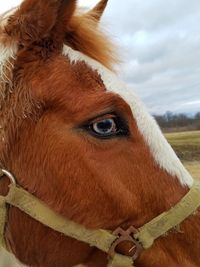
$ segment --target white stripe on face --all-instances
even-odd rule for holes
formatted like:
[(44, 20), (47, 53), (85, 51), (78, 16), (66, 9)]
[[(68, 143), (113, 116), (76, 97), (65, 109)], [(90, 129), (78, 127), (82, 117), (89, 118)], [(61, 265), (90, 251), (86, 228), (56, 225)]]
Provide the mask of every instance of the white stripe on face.
[(191, 176), (182, 164), (171, 147), (166, 140), (154, 119), (146, 110), (143, 104), (133, 91), (128, 88), (123, 82), (119, 80), (115, 74), (111, 71), (98, 62), (79, 52), (74, 50), (68, 46), (64, 45), (63, 51), (63, 55), (67, 56), (72, 64), (82, 61), (86, 63), (91, 69), (95, 71), (99, 74), (102, 79), (107, 90), (108, 91), (115, 93), (119, 95), (128, 103), (131, 108), (134, 117), (137, 123), (138, 128), (149, 147), (152, 155), (160, 167), (166, 171), (172, 176), (177, 177), (182, 185), (187, 185), (191, 187), (193, 183), (193, 180)]

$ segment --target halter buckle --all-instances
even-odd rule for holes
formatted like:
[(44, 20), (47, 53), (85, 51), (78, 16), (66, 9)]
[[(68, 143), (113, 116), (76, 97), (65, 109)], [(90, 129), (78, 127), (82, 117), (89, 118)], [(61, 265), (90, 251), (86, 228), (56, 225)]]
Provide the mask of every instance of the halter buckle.
[(4, 176), (4, 175), (9, 178), (10, 182), (15, 185), (16, 185), (16, 180), (13, 174), (7, 170), (3, 169), (0, 169), (0, 178)]
[(133, 244), (133, 246), (129, 251), (129, 253), (133, 254), (131, 257), (134, 262), (137, 259), (141, 253), (143, 249), (143, 248), (139, 241), (134, 238), (134, 236), (137, 232), (138, 234), (138, 230), (132, 226), (125, 231), (120, 227), (116, 229), (116, 230), (112, 233), (118, 237), (113, 243), (108, 253), (110, 257), (112, 257), (113, 258), (116, 252), (117, 246), (122, 243), (127, 242), (129, 242)]

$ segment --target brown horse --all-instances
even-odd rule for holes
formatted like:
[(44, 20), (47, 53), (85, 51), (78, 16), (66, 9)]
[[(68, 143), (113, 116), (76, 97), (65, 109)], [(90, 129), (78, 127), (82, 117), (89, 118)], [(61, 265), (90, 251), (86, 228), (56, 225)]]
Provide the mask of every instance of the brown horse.
[[(92, 11), (85, 14), (77, 14), (75, 0), (24, 0), (20, 7), (1, 16), (0, 29), (0, 159), (2, 165), (14, 174), (19, 185), (43, 201), (54, 211), (90, 229), (100, 229), (114, 230), (119, 226), (125, 230), (133, 225), (137, 228), (176, 204), (188, 191), (194, 182), (164, 138), (155, 122), (147, 112), (137, 97), (113, 74), (112, 67), (116, 60), (111, 43), (99, 29), (98, 22), (108, 1), (101, 1)], [(25, 265), (43, 267), (64, 267), (82, 264), (89, 267), (103, 267), (107, 265), (107, 255), (84, 243), (64, 236), (46, 227), (14, 207), (9, 207), (5, 236), (7, 248)], [(200, 267), (200, 222), (199, 212), (181, 223), (181, 230), (158, 239), (150, 249), (143, 252), (134, 264), (138, 267), (158, 267), (162, 266), (173, 267)], [(8, 193), (8, 181), (5, 177), (0, 179), (0, 196)], [(127, 255), (131, 246), (126, 243), (118, 248), (120, 254)]]

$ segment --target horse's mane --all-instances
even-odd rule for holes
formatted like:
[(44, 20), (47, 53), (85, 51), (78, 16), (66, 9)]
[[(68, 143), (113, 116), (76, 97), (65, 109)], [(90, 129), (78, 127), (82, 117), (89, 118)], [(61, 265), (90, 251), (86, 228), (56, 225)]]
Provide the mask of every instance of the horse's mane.
[(115, 47), (111, 41), (107, 36), (104, 31), (102, 31), (97, 22), (95, 13), (92, 14), (90, 13), (82, 15), (76, 15), (72, 17), (71, 21), (67, 30), (66, 39), (66, 44), (79, 51), (98, 61), (110, 69), (117, 60), (116, 51)]
[[(117, 61), (116, 50), (115, 46), (105, 32), (99, 25), (99, 21), (97, 21), (98, 14), (95, 13), (95, 11), (83, 14), (83, 9), (79, 9), (72, 17), (66, 28), (66, 33), (65, 44), (69, 45), (74, 49), (79, 51), (98, 61), (111, 70), (113, 66)], [(2, 41), (8, 43), (5, 36), (4, 27), (9, 17), (17, 8), (15, 8), (6, 12), (0, 16), (0, 46)]]

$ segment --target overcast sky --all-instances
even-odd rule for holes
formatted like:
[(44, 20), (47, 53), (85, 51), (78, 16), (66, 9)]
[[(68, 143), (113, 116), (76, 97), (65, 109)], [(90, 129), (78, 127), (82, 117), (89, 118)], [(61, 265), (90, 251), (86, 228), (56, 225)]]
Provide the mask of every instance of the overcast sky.
[[(163, 113), (169, 110), (175, 112), (185, 112), (192, 113), (200, 111), (200, 0), (170, 0), (166, 1), (160, 0), (150, 0), (146, 1), (140, 0), (128, 0), (124, 1), (118, 0), (110, 0), (107, 9), (103, 18), (103, 23), (114, 39), (119, 45), (121, 58), (123, 61), (119, 72), (122, 77), (142, 98), (151, 112), (158, 114)], [(14, 0), (4, 1), (0, 0), (0, 13), (1, 13), (21, 2), (20, 0)], [(88, 7), (95, 5), (98, 1), (94, 0), (79, 0), (79, 3)]]

